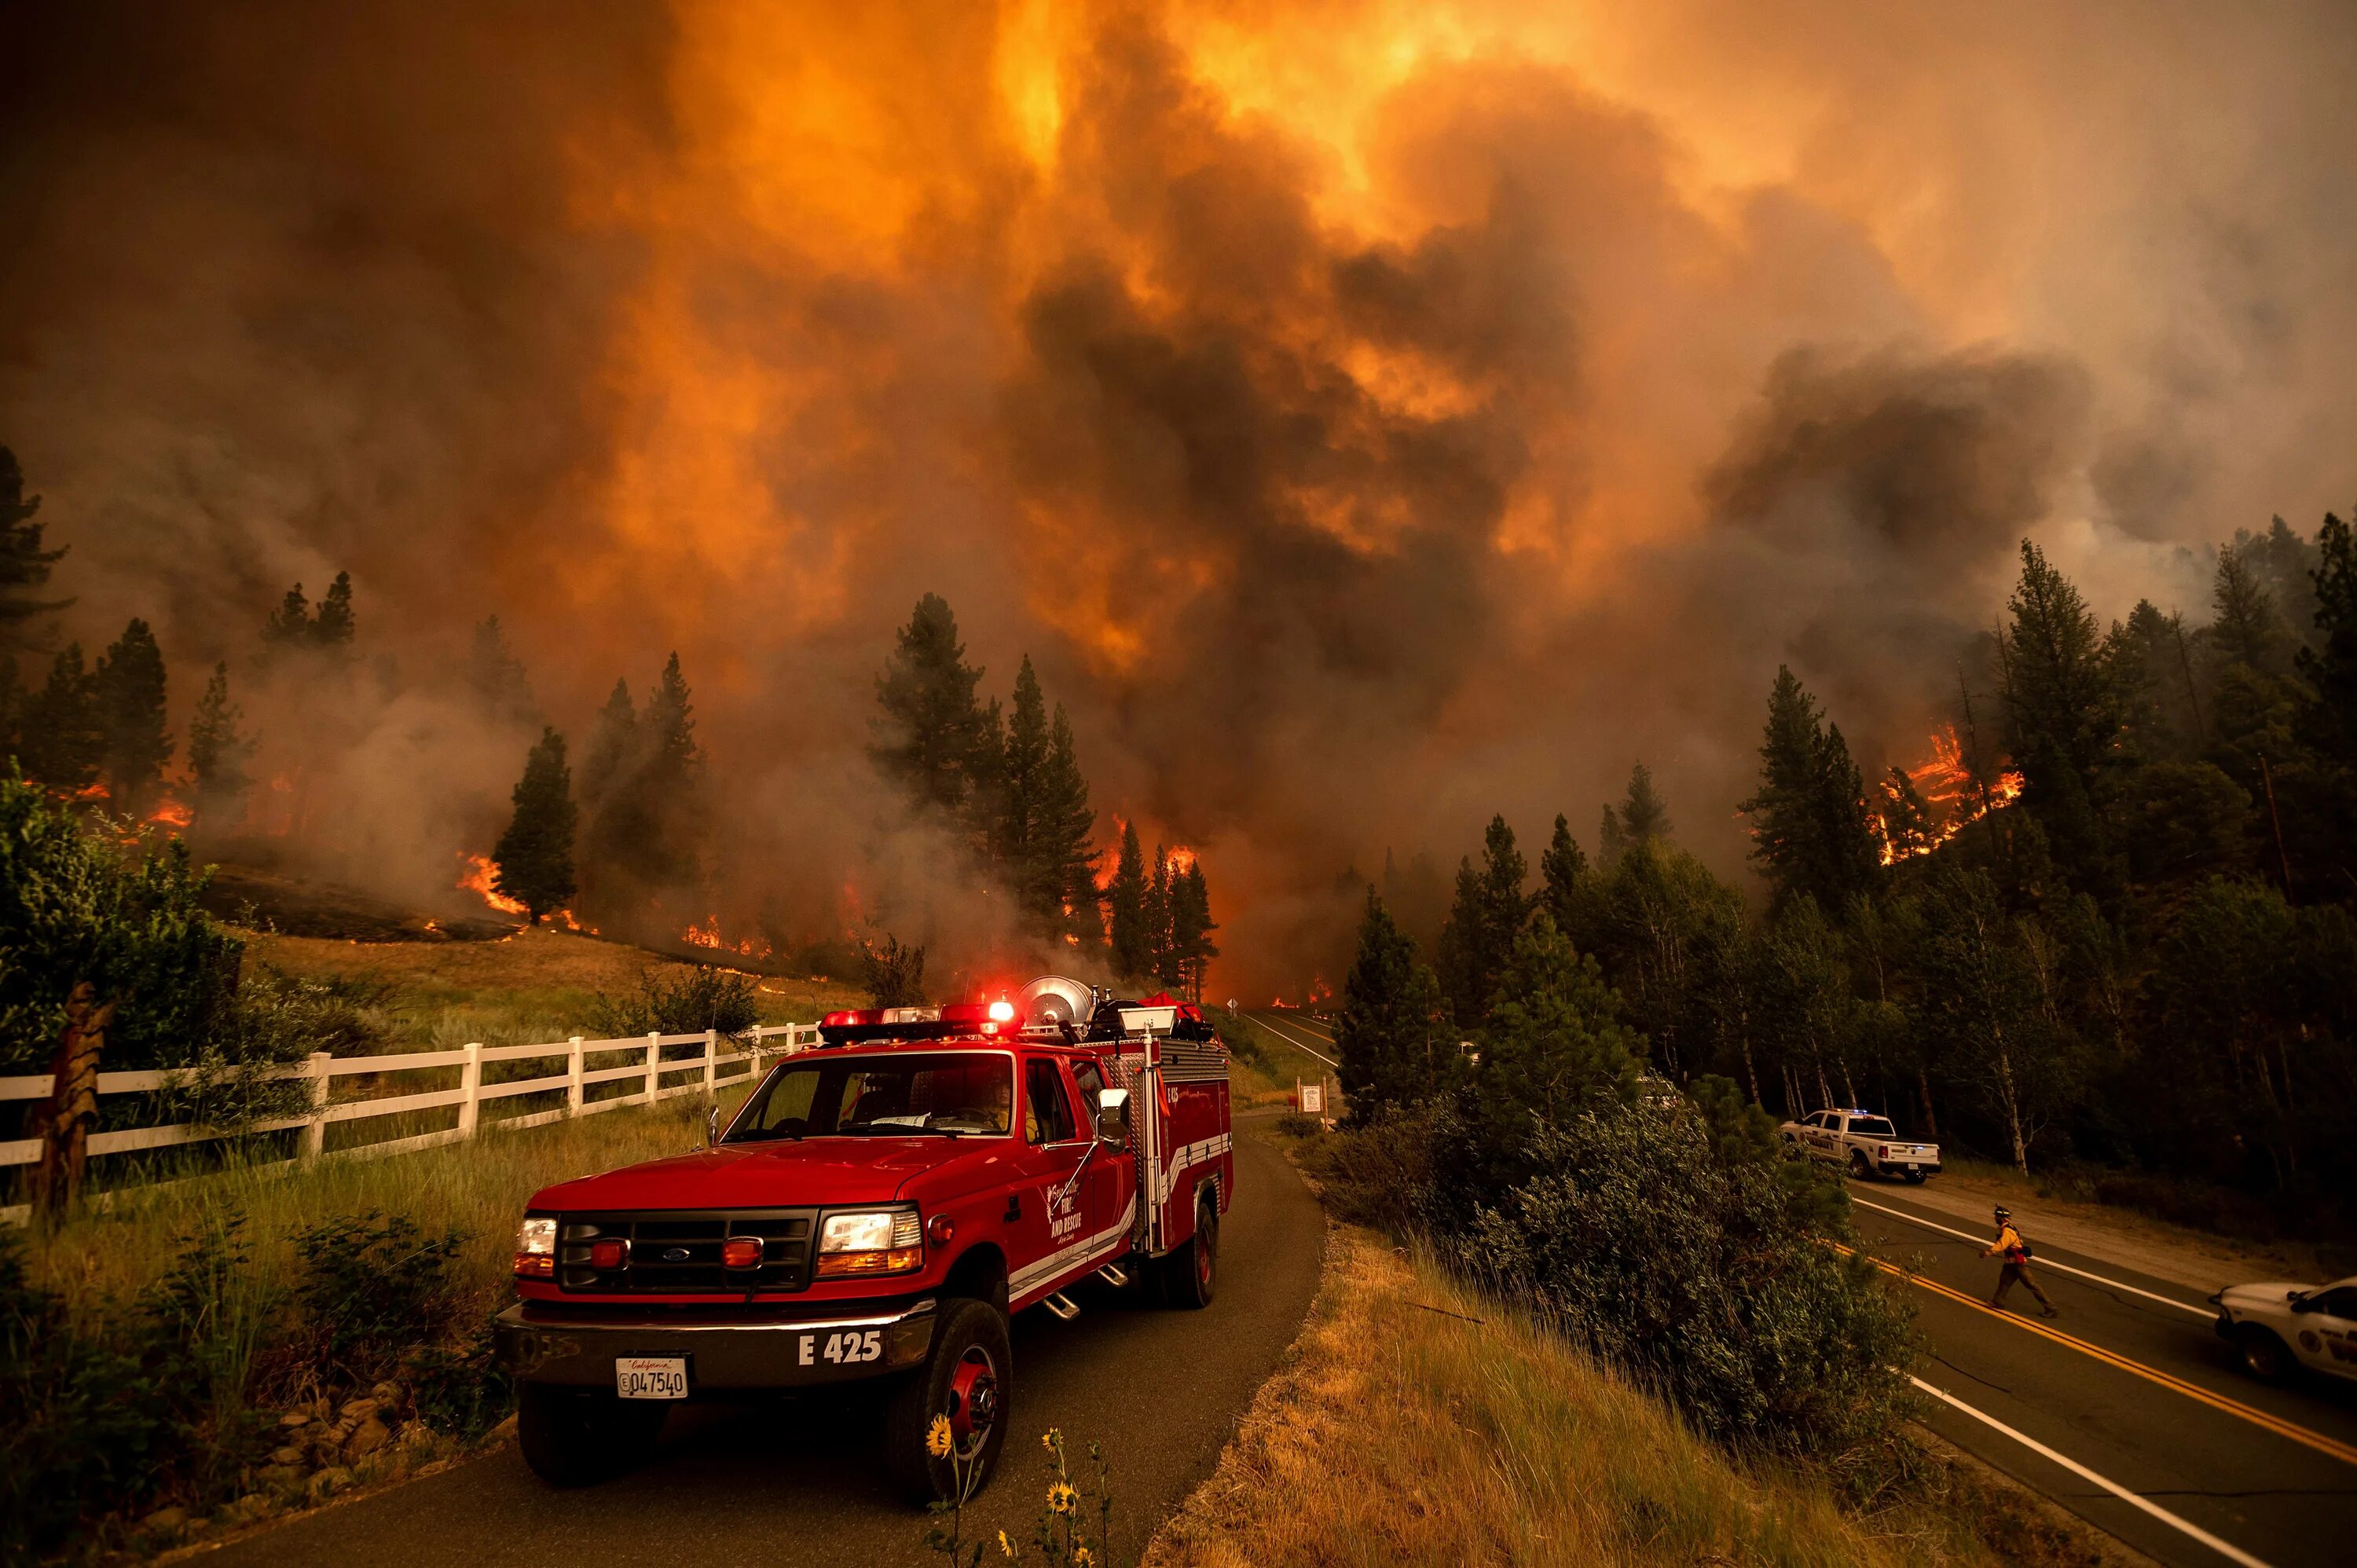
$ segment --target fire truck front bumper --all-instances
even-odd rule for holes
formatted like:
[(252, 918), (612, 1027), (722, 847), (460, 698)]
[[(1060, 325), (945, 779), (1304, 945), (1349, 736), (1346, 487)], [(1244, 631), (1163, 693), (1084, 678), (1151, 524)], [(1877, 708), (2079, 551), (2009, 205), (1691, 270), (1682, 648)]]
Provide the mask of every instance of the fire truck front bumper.
[(931, 1350), (936, 1303), (927, 1299), (891, 1311), (814, 1318), (724, 1315), (718, 1312), (667, 1316), (615, 1317), (553, 1303), (518, 1303), (494, 1320), (495, 1351), (500, 1363), (522, 1382), (613, 1390), (630, 1368), (678, 1365), (684, 1375), (684, 1392), (801, 1388), (870, 1378), (920, 1366)]

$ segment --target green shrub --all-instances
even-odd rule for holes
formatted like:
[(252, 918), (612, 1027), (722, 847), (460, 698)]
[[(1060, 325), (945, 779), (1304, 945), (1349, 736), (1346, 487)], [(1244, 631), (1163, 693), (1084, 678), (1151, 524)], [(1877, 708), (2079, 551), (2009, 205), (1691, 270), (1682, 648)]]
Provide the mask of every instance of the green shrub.
[(1904, 1377), (1891, 1369), (1912, 1359), (1910, 1321), (1869, 1262), (1827, 1247), (1802, 1196), (1770, 1160), (1716, 1157), (1704, 1118), (1642, 1105), (1601, 1107), (1536, 1130), (1523, 1154), (1530, 1176), (1450, 1240), (1458, 1263), (1503, 1289), (1523, 1291), (1596, 1354), (1656, 1387), (1704, 1431), (1730, 1444), (1831, 1462), (1887, 1444), (1907, 1407)]
[(241, 944), (211, 923), (196, 903), (207, 881), (177, 840), (157, 848), (144, 836), (127, 847), (85, 829), (74, 812), (20, 778), (0, 778), (0, 1074), (45, 1071), (64, 1023), (64, 1006), (76, 983), (87, 980), (118, 1009), (108, 1036), (108, 1069), (139, 1069), (187, 1061), (203, 1043), (221, 1036), (235, 996)]
[(372, 1208), (360, 1214), (331, 1217), (297, 1232), (293, 1240), (299, 1267), (295, 1290), (317, 1369), (353, 1386), (366, 1386), (394, 1369), (411, 1348), (438, 1342), (445, 1335), (455, 1307), (451, 1270), (466, 1237), (454, 1227), (437, 1237), (426, 1236), (414, 1219)]
[(1375, 1227), (1397, 1237), (1422, 1227), (1422, 1198), (1431, 1186), (1430, 1124), (1420, 1116), (1390, 1116), (1363, 1127), (1345, 1127), (1316, 1136), (1300, 1147), (1301, 1167), (1320, 1184), (1322, 1201), (1340, 1219)]
[(60, 1551), (87, 1520), (112, 1511), (136, 1511), (163, 1497), (180, 1497), (204, 1507), (231, 1495), (264, 1441), (268, 1420), (247, 1409), (242, 1395), (254, 1343), (242, 1217), (231, 1213), (205, 1233), (183, 1239), (176, 1262), (129, 1307), (77, 1316), (60, 1296), (28, 1281), (20, 1237), (0, 1231), (0, 1562), (31, 1561)]
[(700, 964), (669, 977), (651, 971), (641, 972), (637, 989), (616, 999), (598, 993), (590, 1008), (591, 1026), (606, 1038), (623, 1038), (652, 1033), (686, 1034), (716, 1029), (725, 1036), (739, 1036), (758, 1025), (759, 1011), (752, 977), (738, 972)]

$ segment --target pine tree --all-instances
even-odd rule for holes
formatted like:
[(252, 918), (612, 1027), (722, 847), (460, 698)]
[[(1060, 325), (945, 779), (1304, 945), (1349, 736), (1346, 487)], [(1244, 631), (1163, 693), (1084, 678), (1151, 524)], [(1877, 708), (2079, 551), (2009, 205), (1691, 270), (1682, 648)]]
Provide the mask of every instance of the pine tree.
[(2048, 563), (2037, 546), (2026, 539), (2021, 545), (2022, 574), (2008, 605), (2012, 622), (2001, 636), (2007, 746), (2025, 780), (2021, 805), (2036, 816), (2072, 880), (2083, 886), (2104, 876), (2109, 840), (2093, 803), (2118, 725), (2096, 621), (2075, 587)]
[(1354, 961), (1343, 984), (1341, 1011), (1337, 1024), (1339, 1078), (1351, 1121), (1361, 1126), (1413, 1106), (1436, 1094), (1458, 1057), (1439, 1022), (1440, 998), (1437, 980), (1419, 960), (1414, 940), (1396, 924), (1379, 894), (1368, 889)]
[(1566, 817), (1559, 812), (1555, 821), (1552, 839), (1540, 862), (1541, 887), (1536, 905), (1549, 914), (1559, 930), (1568, 935), (1577, 929), (1583, 882), (1587, 873), (1586, 857), (1569, 831)]
[(1044, 865), (1039, 843), (1039, 810), (1050, 746), (1049, 725), (1043, 692), (1027, 655), (1018, 671), (1000, 755), (1002, 759), (996, 777), (995, 823), (986, 836), (990, 853), (1015, 892), (1018, 909), (1038, 929), (1054, 925), (1060, 900), (1060, 867)]
[(320, 604), (309, 628), (309, 639), (313, 645), (323, 650), (333, 650), (347, 648), (355, 640), (356, 620), (353, 607), (351, 580), (349, 572), (339, 571)]
[(43, 548), (44, 524), (33, 520), (40, 505), (40, 497), (25, 498), (23, 476), (15, 454), (0, 446), (0, 646), (23, 645), (27, 622), (68, 606), (71, 600), (43, 600), (34, 596), (48, 581), (57, 562), (66, 553), (66, 547)]
[(1618, 1021), (1620, 1005), (1594, 958), (1577, 953), (1543, 911), (1516, 935), (1485, 1033), (1481, 1074), (1485, 1096), (1553, 1120), (1597, 1099), (1633, 1100), (1642, 1051), (1642, 1040)]
[(17, 757), (27, 775), (57, 791), (79, 790), (95, 782), (105, 756), (105, 736), (98, 721), (92, 681), (78, 642), (70, 644), (56, 657), (45, 685), (25, 705)]
[(2315, 694), (2305, 714), (2306, 731), (2319, 752), (2348, 763), (2357, 763), (2357, 542), (2348, 522), (2328, 513), (2318, 538), (2319, 559), (2312, 577), (2318, 607), (2313, 615), (2318, 634), (2314, 646), (2300, 651), (2298, 671)]
[(2212, 645), (2222, 662), (2242, 664), (2268, 674), (2283, 673), (2289, 666), (2290, 638), (2271, 594), (2242, 553), (2229, 548), (2219, 552), (2213, 581), (2213, 607), (2217, 616), (2211, 631)]
[(485, 714), (503, 723), (529, 723), (536, 709), (524, 668), (511, 652), (496, 613), (477, 625), (471, 638), (465, 679)]
[(1512, 955), (1514, 940), (1531, 905), (1522, 890), (1528, 870), (1512, 830), (1501, 814), (1486, 829), (1483, 865), (1478, 873), (1468, 860), (1460, 866), (1456, 901), (1443, 928), (1438, 943), (1438, 977), (1458, 1020), (1467, 1026), (1486, 1015), (1500, 976)]
[(1049, 752), (1035, 798), (1033, 860), (1040, 890), (1039, 907), (1055, 935), (1071, 935), (1091, 949), (1104, 940), (1098, 880), (1100, 855), (1093, 843), (1096, 817), (1077, 758), (1072, 730), (1064, 709), (1059, 704), (1051, 720)]
[(217, 663), (191, 718), (187, 757), (194, 796), (194, 810), (200, 820), (228, 819), (251, 783), (243, 768), (254, 749), (251, 739), (238, 733), (242, 712), (231, 699), (226, 662)]
[(175, 747), (167, 729), (166, 671), (160, 650), (145, 622), (135, 618), (127, 625), (124, 635), (101, 656), (91, 681), (93, 716), (103, 741), (102, 769), (115, 810), (131, 816), (140, 815)]
[(1786, 666), (1779, 666), (1760, 753), (1762, 762), (1759, 792), (1737, 808), (1751, 818), (1754, 844), (1751, 854), (1770, 881), (1777, 908), (1803, 893), (1837, 907), (1852, 895), (1873, 886), (1879, 859), (1867, 820), (1862, 779), (1838, 728), (1822, 724), (1815, 703)]
[(577, 892), (573, 855), (577, 812), (571, 792), (571, 776), (564, 737), (552, 726), (544, 726), (540, 741), (529, 752), (522, 778), (512, 791), (513, 814), (493, 852), (497, 866), (495, 885), (500, 892), (525, 904), (531, 922), (536, 926), (547, 914), (565, 907)]
[(1207, 884), (1199, 857), (1190, 859), (1182, 872), (1174, 867), (1169, 896), (1171, 911), (1173, 969), (1187, 998), (1200, 1002), (1210, 960), (1221, 951), (1210, 936), (1218, 928), (1211, 916)]
[(619, 682), (602, 713), (590, 762), (597, 770), (597, 796), (583, 858), (596, 899), (625, 901), (650, 890), (690, 886), (702, 875), (705, 819), (702, 789), (704, 756), (695, 740), (692, 696), (674, 651), (642, 711), (632, 719), (627, 688)]
[(262, 636), (265, 651), (271, 651), (310, 644), (313, 624), (309, 604), (301, 584), (297, 581), (286, 593), (266, 620)]
[(1626, 795), (1618, 808), (1609, 804), (1603, 808), (1599, 836), (1600, 859), (1609, 866), (1616, 863), (1624, 853), (1640, 845), (1667, 840), (1674, 832), (1666, 804), (1656, 789), (1649, 768), (1641, 762), (1633, 765)]
[(1140, 979), (1149, 974), (1153, 961), (1151, 929), (1148, 909), (1150, 889), (1143, 853), (1134, 822), (1123, 823), (1114, 873), (1108, 892), (1112, 965), (1118, 978)]
[(897, 649), (876, 683), (883, 714), (869, 754), (879, 773), (906, 791), (912, 803), (955, 814), (969, 798), (983, 739), (983, 720), (974, 693), (983, 671), (963, 662), (964, 650), (951, 607), (937, 595), (928, 593), (918, 601), (909, 624), (897, 634)]
[(581, 768), (581, 796), (584, 808), (595, 812), (635, 768), (638, 758), (638, 720), (626, 680), (618, 679), (597, 717), (591, 746)]
[(1144, 975), (1169, 989), (1180, 983), (1176, 972), (1177, 954), (1172, 944), (1171, 864), (1167, 849), (1158, 843), (1143, 900), (1147, 939), (1147, 969)]

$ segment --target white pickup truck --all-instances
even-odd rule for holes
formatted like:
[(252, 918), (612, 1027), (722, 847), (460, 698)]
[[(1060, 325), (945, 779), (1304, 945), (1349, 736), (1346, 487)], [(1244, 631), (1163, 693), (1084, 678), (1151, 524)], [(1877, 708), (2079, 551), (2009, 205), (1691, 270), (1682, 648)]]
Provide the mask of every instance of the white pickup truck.
[(1780, 1132), (1792, 1154), (1846, 1165), (1852, 1176), (1867, 1180), (1878, 1175), (1900, 1175), (1911, 1183), (1920, 1183), (1942, 1169), (1938, 1145), (1900, 1141), (1889, 1119), (1858, 1109), (1821, 1111), (1781, 1125)]

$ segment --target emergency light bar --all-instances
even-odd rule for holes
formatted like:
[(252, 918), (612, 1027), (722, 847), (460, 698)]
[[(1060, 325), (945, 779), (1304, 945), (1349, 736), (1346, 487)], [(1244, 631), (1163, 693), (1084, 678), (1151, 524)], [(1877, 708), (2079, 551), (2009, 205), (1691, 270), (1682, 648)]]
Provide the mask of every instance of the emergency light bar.
[(838, 1011), (824, 1015), (820, 1025), (822, 1044), (836, 1046), (878, 1040), (921, 1040), (1015, 1032), (1008, 1022), (1013, 1009), (1005, 1001)]

